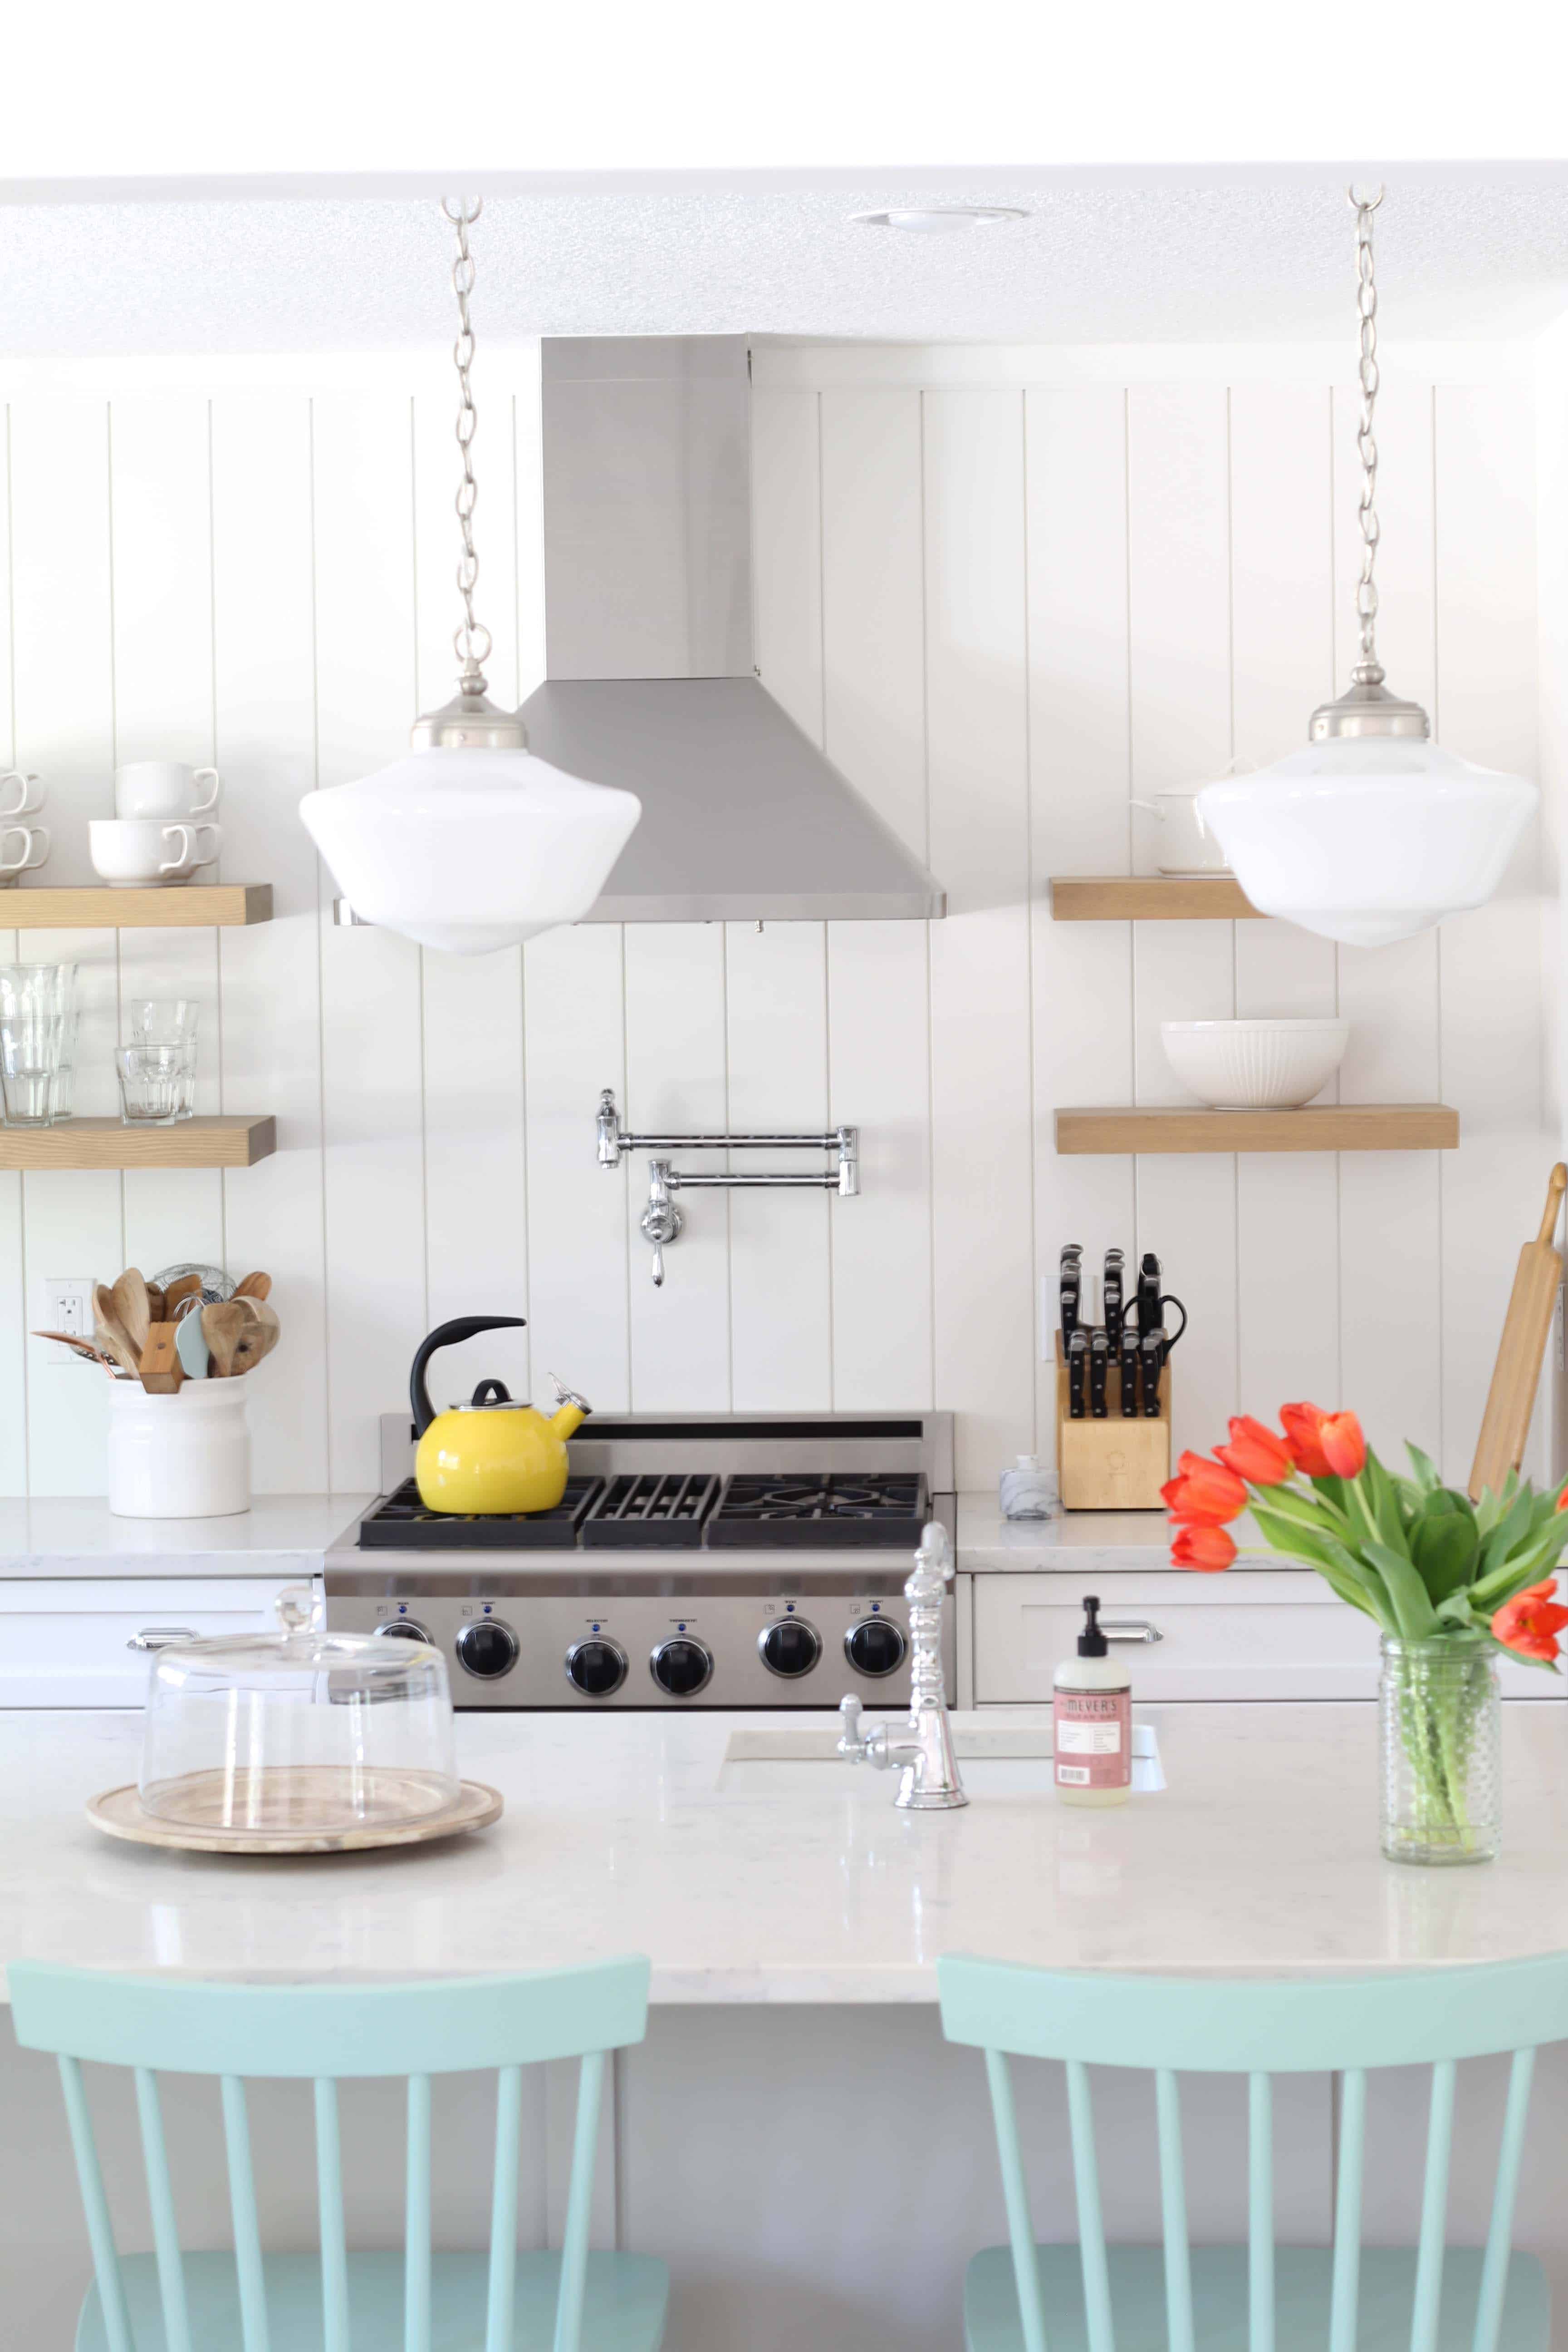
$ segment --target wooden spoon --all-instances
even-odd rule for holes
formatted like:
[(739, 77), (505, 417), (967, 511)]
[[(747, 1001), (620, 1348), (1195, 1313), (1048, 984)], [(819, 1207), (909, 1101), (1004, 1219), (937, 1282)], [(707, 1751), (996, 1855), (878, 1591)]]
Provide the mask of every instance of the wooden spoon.
[(235, 1298), (246, 1298), (265, 1302), (269, 1297), (272, 1285), (272, 1277), (265, 1272), (254, 1272), (246, 1276), (237, 1286), (234, 1294)]
[(113, 1286), (111, 1297), (117, 1317), (139, 1359), (145, 1345), (152, 1318), (146, 1284), (139, 1269), (132, 1266), (125, 1270)]
[(232, 1301), (205, 1306), (201, 1311), (201, 1326), (210, 1351), (209, 1377), (225, 1378), (232, 1375), (235, 1355), (242, 1335), (253, 1328), (254, 1318), (247, 1303)]
[(169, 1285), (163, 1294), (163, 1315), (166, 1319), (176, 1320), (176, 1310), (184, 1300), (191, 1297), (199, 1297), (202, 1286), (200, 1276), (193, 1273), (183, 1276)]
[(113, 1296), (108, 1286), (97, 1284), (93, 1294), (96, 1322), (95, 1338), (99, 1347), (135, 1378), (140, 1374), (140, 1352), (133, 1347), (115, 1306)]
[(152, 1394), (176, 1394), (184, 1378), (184, 1368), (176, 1351), (176, 1327), (171, 1323), (160, 1322), (150, 1327), (147, 1342), (142, 1355), (141, 1378), (143, 1390)]
[(236, 1344), (230, 1370), (236, 1375), (253, 1369), (276, 1346), (279, 1334), (279, 1318), (270, 1307), (253, 1299), (230, 1303), (243, 1306), (247, 1319)]
[(154, 1282), (147, 1282), (145, 1286), (149, 1305), (150, 1323), (154, 1324), (171, 1318), (167, 1312), (164, 1293)]

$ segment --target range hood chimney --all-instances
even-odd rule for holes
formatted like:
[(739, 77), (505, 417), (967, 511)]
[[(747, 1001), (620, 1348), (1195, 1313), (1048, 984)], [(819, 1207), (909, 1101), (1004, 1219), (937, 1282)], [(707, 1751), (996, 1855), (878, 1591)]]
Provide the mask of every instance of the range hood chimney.
[(752, 634), (749, 365), (742, 338), (547, 340), (542, 346), (543, 509), (547, 679), (521, 707), (531, 749), (566, 772), (637, 793), (643, 815), (586, 921), (647, 921), (923, 919), (945, 913), (943, 890), (765, 690), (754, 673)]

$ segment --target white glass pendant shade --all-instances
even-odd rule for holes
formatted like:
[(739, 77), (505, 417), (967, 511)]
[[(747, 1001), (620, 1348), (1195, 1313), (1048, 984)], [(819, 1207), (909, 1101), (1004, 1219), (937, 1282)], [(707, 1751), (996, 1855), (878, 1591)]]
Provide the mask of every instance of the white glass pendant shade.
[(1263, 771), (1210, 783), (1198, 794), (1197, 806), (1254, 908), (1319, 935), (1354, 945), (1382, 945), (1404, 939), (1491, 898), (1539, 798), (1535, 785), (1521, 778), (1473, 765), (1419, 736), (1345, 735), (1316, 740)]
[(581, 919), (597, 897), (642, 812), (637, 797), (621, 789), (584, 782), (518, 747), (491, 749), (446, 746), (417, 750), (363, 781), (312, 793), (300, 803), (301, 819), (356, 915), (437, 950), (477, 955), (522, 942), (542, 930)]

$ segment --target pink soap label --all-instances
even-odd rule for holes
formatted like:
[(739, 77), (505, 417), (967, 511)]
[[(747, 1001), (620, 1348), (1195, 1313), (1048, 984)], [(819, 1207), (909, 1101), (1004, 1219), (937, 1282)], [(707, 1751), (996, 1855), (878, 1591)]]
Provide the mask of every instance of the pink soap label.
[(1058, 1688), (1054, 1696), (1055, 1777), (1058, 1786), (1095, 1790), (1127, 1787), (1131, 1779), (1131, 1692), (1081, 1691)]

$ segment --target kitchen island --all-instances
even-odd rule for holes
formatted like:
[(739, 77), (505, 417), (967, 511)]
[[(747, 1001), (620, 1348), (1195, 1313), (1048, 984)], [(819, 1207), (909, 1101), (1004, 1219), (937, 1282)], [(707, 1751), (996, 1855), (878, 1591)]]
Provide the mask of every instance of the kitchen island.
[[(973, 1802), (950, 1816), (895, 1812), (890, 1779), (842, 1764), (751, 1754), (800, 1737), (801, 1716), (464, 1716), (458, 1722), (461, 1769), (503, 1790), (508, 1810), (494, 1829), (443, 1847), (281, 1863), (177, 1856), (109, 1843), (81, 1816), (89, 1794), (135, 1775), (140, 1719), (123, 1713), (0, 1715), (0, 1962), (25, 1957), (203, 1974), (460, 1974), (647, 1950), (656, 2007), (647, 2042), (616, 2065), (599, 2226), (671, 2258), (677, 2283), (670, 2343), (687, 2352), (952, 2346), (963, 2255), (1002, 2230), (983, 2082), (973, 2055), (943, 2045), (933, 2008), (935, 1958), (952, 1948), (1065, 1966), (1273, 1969), (1436, 1965), (1568, 1948), (1568, 1802), (1560, 1706), (1505, 1709), (1505, 1854), (1496, 1864), (1442, 1873), (1389, 1866), (1376, 1853), (1374, 1710), (1351, 1704), (1153, 1708), (1170, 1788), (1105, 1813), (1058, 1805), (1043, 1759), (984, 1754), (964, 1760)], [(52, 2068), (7, 2046), (0, 2070), (0, 2347), (66, 2352), (66, 2315), (86, 2265)], [(1278, 2106), (1280, 2231), (1302, 2242), (1327, 2235), (1331, 2165), (1329, 2086), (1283, 2086)], [(1193, 2161), (1194, 2236), (1237, 2228), (1245, 2179), (1230, 2086), (1205, 2083), (1186, 2106)], [(1110, 2200), (1121, 2235), (1152, 2233), (1158, 2209), (1151, 2139), (1128, 2083), (1110, 2075), (1100, 2095)], [(1543, 2063), (1521, 2241), (1568, 2248), (1560, 2199), (1568, 2066)], [(193, 2085), (169, 2102), (193, 2243), (221, 2242), (225, 2225), (217, 2124)], [(440, 2225), (456, 2244), (482, 2234), (485, 2106), (476, 2091), (472, 2130), (459, 2097)], [(1409, 2084), (1390, 2108), (1393, 2161), (1369, 2165), (1369, 2238), (1408, 2230), (1417, 2189), (1403, 2140), (1422, 2103)], [(1037, 2216), (1047, 2235), (1072, 2234), (1057, 2084), (1041, 2069), (1034, 2132)], [(1457, 2167), (1455, 2235), (1480, 2230), (1479, 2186), (1498, 2070), (1468, 2068), (1460, 2115), (1476, 2145), (1475, 2179)], [(361, 2231), (395, 2238), (401, 2124), (368, 2092), (384, 2147), (366, 2176)], [(542, 2084), (532, 2221), (547, 2236), (558, 2204), (564, 2084)], [(312, 2184), (297, 2161), (268, 2209), (276, 2242), (310, 2243)], [(995, 1709), (957, 1720), (963, 1745), (1014, 1746), (1040, 1713)], [(292, 2148), (305, 2115), (287, 2092), (257, 2095), (261, 2155), (286, 2118)], [(107, 2137), (135, 2134), (132, 2107), (107, 2102)]]

